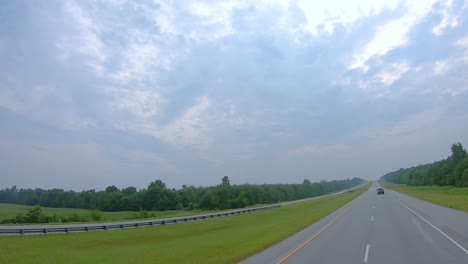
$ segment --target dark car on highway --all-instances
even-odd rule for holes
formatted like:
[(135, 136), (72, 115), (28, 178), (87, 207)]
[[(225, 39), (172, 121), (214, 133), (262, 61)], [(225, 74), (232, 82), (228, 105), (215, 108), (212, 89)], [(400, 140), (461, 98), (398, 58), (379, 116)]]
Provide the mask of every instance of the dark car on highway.
[(384, 189), (382, 188), (377, 188), (377, 194), (379, 194), (377, 195), (384, 194)]

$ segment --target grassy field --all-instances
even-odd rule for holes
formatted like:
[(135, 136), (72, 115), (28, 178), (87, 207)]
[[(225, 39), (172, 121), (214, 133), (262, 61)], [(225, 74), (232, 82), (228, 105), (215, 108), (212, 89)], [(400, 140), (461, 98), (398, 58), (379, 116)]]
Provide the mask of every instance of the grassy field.
[(380, 180), (379, 182), (383, 187), (403, 193), (414, 197), (420, 199), (447, 207), (463, 211), (468, 213), (468, 188), (459, 188), (448, 186), (410, 186), (402, 184), (396, 184), (390, 183)]
[[(51, 216), (56, 215), (62, 217), (68, 217), (72, 215), (72, 214), (76, 214), (80, 216), (80, 218), (90, 219), (90, 216), (93, 211), (91, 210), (80, 209), (66, 208), (56, 208), (42, 207), (43, 213), (47, 216)], [(25, 215), (28, 210), (34, 206), (0, 203), (0, 221), (7, 219), (15, 218), (19, 213)], [(142, 219), (139, 217), (140, 213), (139, 212), (125, 211), (118, 212), (100, 212), (102, 218), (101, 222), (108, 221), (115, 221), (135, 219)], [(156, 216), (150, 218), (165, 218), (192, 215), (199, 213), (206, 213), (209, 211), (153, 211), (155, 212), (148, 211), (149, 214), (154, 213), (152, 214)]]
[(267, 247), (299, 231), (322, 218), (351, 201), (369, 188), (369, 184), (355, 191), (271, 210), (210, 220), (136, 229), (129, 229), (104, 232), (77, 233), (66, 235), (48, 235), (16, 237), (0, 237), (0, 243), (2, 251), (0, 255), (0, 263), (234, 263)]

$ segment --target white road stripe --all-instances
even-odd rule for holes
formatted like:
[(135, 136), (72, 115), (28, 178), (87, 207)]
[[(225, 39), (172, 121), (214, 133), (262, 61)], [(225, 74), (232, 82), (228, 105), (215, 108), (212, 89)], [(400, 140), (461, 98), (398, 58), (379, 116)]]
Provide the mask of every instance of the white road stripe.
[(364, 263), (367, 263), (368, 259), (369, 250), (370, 246), (371, 245), (367, 244), (364, 258)]
[(372, 217), (371, 215), (371, 221), (375, 220), (374, 219), (373, 215)]
[(417, 213), (413, 210), (407, 206), (394, 196), (393, 197), (394, 199), (410, 211), (428, 224), (444, 236), (458, 247), (466, 254), (468, 255), (468, 250), (441, 230), (424, 218)]
[(373, 208), (375, 208), (375, 205), (373, 205)]

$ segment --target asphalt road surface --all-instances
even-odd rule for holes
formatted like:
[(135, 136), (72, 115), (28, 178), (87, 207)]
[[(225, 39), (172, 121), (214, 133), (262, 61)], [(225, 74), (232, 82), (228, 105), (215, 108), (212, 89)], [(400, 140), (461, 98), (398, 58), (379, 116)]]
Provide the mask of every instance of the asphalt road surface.
[(387, 189), (384, 195), (377, 195), (376, 188), (381, 186), (374, 182), (371, 189), (347, 205), (295, 235), (241, 262), (242, 264), (259, 263), (375, 263), (383, 264), (404, 263), (418, 264), (423, 263), (459, 263), (468, 264), (468, 214), (463, 212), (425, 202)]

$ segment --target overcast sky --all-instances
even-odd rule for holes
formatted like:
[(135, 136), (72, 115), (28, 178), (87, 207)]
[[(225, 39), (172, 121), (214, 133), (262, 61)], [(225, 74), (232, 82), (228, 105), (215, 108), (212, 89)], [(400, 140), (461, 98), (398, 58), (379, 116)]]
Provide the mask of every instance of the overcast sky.
[(33, 1), (5, 0), (0, 5), (0, 189), (16, 185), (22, 188), (104, 189), (108, 185), (146, 187), (152, 180), (161, 179), (171, 188), (180, 188), (183, 184), (199, 186), (219, 184), (225, 174), (233, 183), (301, 183), (305, 178), (314, 181), (353, 178), (376, 179), (390, 171), (443, 159), (450, 155), (450, 145), (457, 142), (468, 146), (468, 1), (409, 0), (405, 1), (348, 0), (306, 1), (212, 1), (202, 2), (180, 1)]

